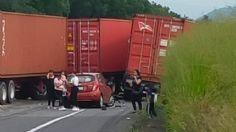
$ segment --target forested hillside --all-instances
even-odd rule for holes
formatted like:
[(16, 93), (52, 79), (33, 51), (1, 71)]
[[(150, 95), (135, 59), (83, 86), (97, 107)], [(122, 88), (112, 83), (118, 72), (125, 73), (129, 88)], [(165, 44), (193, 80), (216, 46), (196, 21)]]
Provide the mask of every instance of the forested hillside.
[(107, 18), (105, 17), (120, 18), (131, 18), (135, 14), (139, 13), (159, 15), (165, 16), (169, 16), (180, 17), (180, 15), (176, 13), (171, 11), (168, 7), (164, 7), (153, 2), (146, 0), (0, 0), (0, 10), (5, 11), (18, 12), (38, 14), (52, 15), (61, 16), (67, 16), (71, 18), (97, 18), (102, 17)]
[(236, 16), (236, 7), (234, 6), (230, 7), (226, 7), (218, 9), (216, 9), (210, 12), (202, 17), (201, 17), (197, 20), (203, 20), (201, 19), (205, 20), (207, 19), (210, 20), (221, 20), (227, 18), (225, 19), (230, 18), (235, 18)]

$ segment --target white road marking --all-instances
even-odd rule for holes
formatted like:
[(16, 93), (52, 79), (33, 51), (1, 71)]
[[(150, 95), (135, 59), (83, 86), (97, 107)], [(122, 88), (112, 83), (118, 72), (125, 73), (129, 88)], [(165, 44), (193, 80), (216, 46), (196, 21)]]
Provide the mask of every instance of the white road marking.
[(27, 132), (35, 132), (45, 127), (57, 122), (61, 120), (72, 116), (81, 112), (85, 111), (85, 109), (83, 109), (78, 111), (77, 111), (67, 115), (57, 118), (47, 122), (48, 123), (45, 123), (34, 128), (30, 130), (26, 131)]

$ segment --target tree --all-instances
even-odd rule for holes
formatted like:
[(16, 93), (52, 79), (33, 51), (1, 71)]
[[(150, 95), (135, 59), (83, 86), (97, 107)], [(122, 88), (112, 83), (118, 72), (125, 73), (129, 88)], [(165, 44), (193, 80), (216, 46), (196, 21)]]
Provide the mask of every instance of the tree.
[(69, 6), (70, 8), (69, 0), (1, 0), (0, 3), (0, 10), (7, 11), (15, 12), (30, 13), (45, 14), (50, 15), (67, 16), (69, 15), (70, 10)]
[(0, 10), (5, 11), (11, 11), (12, 7), (11, 9), (11, 3), (14, 1), (5, 0), (1, 0), (0, 3)]
[(209, 20), (209, 16), (208, 15), (204, 15), (202, 20), (204, 21), (208, 21)]
[(30, 0), (29, 5), (34, 8), (41, 14), (53, 15), (62, 16), (68, 16), (70, 11), (70, 7), (69, 0)]
[(42, 14), (50, 15), (65, 16), (69, 16), (69, 18), (98, 18), (102, 17), (123, 18), (128, 19), (132, 18), (136, 14), (149, 14), (165, 16), (169, 16), (180, 17), (177, 13), (170, 11), (168, 7), (163, 7), (160, 5), (153, 2), (149, 2), (149, 0), (0, 0), (0, 10), (6, 11), (19, 12), (27, 13)]
[(85, 18), (83, 17), (90, 18), (110, 17), (115, 18), (123, 18), (127, 19), (131, 18), (136, 14), (149, 14), (165, 16), (170, 16), (179, 17), (181, 16), (176, 13), (170, 11), (168, 7), (163, 7), (153, 2), (151, 3), (147, 0), (70, 0), (70, 3), (71, 9), (69, 17), (72, 18)]
[(32, 7), (27, 4), (31, 1), (29, 0), (10, 0), (12, 1), (6, 0), (1, 0), (0, 3), (0, 10), (7, 11), (16, 12), (31, 13), (37, 13), (37, 10), (36, 10)]

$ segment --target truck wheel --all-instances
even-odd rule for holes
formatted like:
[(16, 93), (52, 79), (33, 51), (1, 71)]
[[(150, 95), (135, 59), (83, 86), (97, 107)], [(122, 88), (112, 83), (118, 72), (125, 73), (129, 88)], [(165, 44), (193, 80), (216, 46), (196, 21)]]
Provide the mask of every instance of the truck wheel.
[(0, 103), (3, 104), (1, 105), (6, 104), (7, 100), (7, 86), (5, 82), (0, 82)]
[(10, 80), (8, 84), (7, 93), (7, 101), (8, 103), (12, 103), (14, 101), (15, 97), (15, 85), (13, 80)]

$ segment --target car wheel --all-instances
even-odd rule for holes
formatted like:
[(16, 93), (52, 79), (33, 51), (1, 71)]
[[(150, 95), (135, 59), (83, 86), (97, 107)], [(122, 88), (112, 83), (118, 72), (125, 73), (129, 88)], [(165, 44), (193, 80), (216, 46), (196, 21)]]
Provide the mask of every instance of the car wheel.
[(13, 80), (10, 80), (8, 84), (7, 93), (7, 101), (8, 103), (12, 103), (14, 101), (15, 97), (15, 85)]
[(3, 104), (1, 105), (6, 104), (7, 100), (7, 86), (5, 82), (0, 82), (0, 103)]
[(114, 106), (115, 102), (115, 100), (113, 96), (111, 96), (109, 101), (108, 106), (110, 107)]

